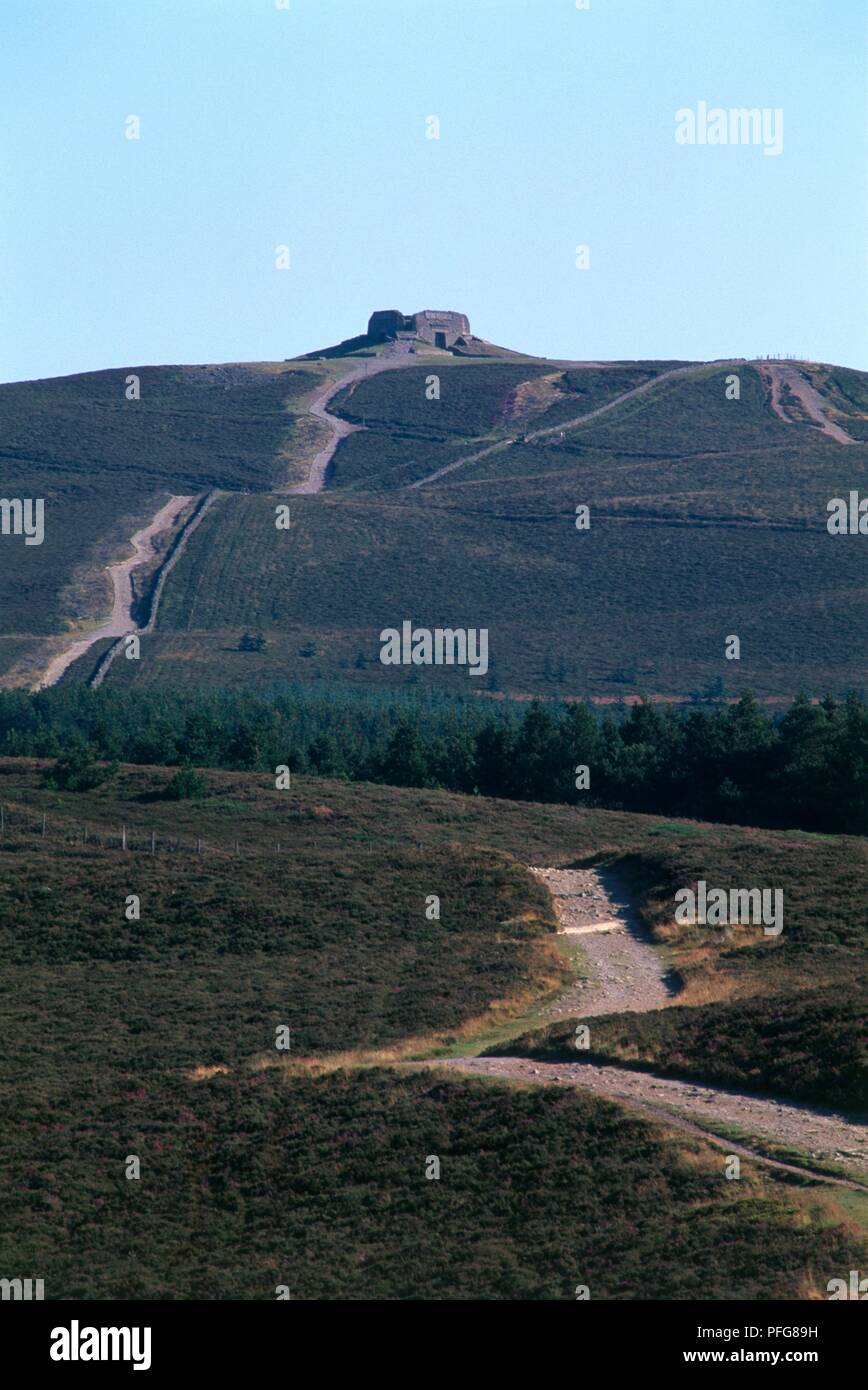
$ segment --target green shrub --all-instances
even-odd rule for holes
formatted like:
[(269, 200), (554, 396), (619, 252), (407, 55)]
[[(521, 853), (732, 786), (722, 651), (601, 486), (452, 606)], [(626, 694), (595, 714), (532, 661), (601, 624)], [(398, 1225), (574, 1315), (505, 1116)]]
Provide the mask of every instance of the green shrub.
[(166, 785), (162, 796), (169, 800), (187, 800), (201, 797), (204, 793), (207, 785), (205, 776), (190, 767), (185, 767), (178, 770)]

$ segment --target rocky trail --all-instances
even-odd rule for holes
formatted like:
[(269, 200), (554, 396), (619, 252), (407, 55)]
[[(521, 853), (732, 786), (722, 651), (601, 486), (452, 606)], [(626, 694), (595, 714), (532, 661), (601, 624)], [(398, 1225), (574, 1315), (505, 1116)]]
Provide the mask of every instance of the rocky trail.
[(630, 901), (611, 874), (595, 870), (530, 869), (546, 885), (553, 896), (561, 933), (580, 938), (581, 948), (592, 972), (587, 979), (580, 979), (543, 1012), (552, 1020), (563, 1017), (586, 1017), (623, 1011), (642, 1012), (663, 1007), (674, 999), (675, 986), (655, 950)]
[[(680, 1129), (695, 1132), (731, 1151), (788, 1171), (810, 1174), (823, 1181), (868, 1189), (868, 1128), (833, 1110), (592, 1062), (546, 1062), (520, 1057), (476, 1055), (449, 1059), (437, 1064), (468, 1073), (532, 1084), (572, 1085), (627, 1104)], [(540, 1012), (539, 1024), (574, 1018), (578, 1021), (598, 1015), (624, 1011), (644, 1012), (677, 1002), (675, 986), (618, 880), (604, 871), (537, 868), (530, 870), (547, 885), (552, 895), (561, 933), (579, 939), (589, 974), (577, 980)], [(758, 1153), (750, 1147), (750, 1138), (799, 1152), (794, 1164)], [(811, 1168), (811, 1161), (843, 1167), (853, 1176), (836, 1179)]]
[(837, 1164), (859, 1174), (864, 1181), (841, 1183), (868, 1190), (868, 1130), (834, 1111), (717, 1088), (702, 1083), (682, 1081), (595, 1063), (549, 1063), (532, 1059), (496, 1057), (469, 1057), (447, 1060), (443, 1065), (474, 1074), (544, 1085), (572, 1084), (597, 1095), (624, 1102), (678, 1128), (695, 1131), (723, 1145), (729, 1151), (760, 1157), (750, 1147), (728, 1137), (720, 1131), (735, 1131), (804, 1153), (806, 1166), (765, 1159), (772, 1165), (796, 1172), (812, 1172), (824, 1181), (836, 1181), (809, 1168), (809, 1160)]

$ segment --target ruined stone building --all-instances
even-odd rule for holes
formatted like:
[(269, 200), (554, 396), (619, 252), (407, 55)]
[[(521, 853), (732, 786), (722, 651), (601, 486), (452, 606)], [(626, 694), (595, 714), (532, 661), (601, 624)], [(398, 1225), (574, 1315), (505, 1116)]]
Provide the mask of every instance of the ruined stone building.
[(408, 316), (395, 309), (374, 312), (369, 319), (367, 334), (372, 341), (381, 341), (392, 338), (397, 339), (405, 336), (421, 340), (437, 347), (446, 349), (466, 345), (471, 336), (468, 317), (457, 312), (424, 310)]

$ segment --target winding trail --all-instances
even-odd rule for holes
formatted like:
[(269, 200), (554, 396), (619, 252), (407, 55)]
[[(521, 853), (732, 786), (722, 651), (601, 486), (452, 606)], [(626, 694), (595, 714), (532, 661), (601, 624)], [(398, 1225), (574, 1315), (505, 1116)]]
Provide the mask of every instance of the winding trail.
[(328, 468), (340, 443), (348, 436), (364, 428), (332, 414), (327, 409), (329, 402), (344, 388), (383, 371), (420, 364), (409, 352), (409, 344), (399, 342), (386, 347), (377, 359), (369, 359), (335, 381), (328, 381), (312, 399), (307, 411), (331, 431), (329, 441), (313, 457), (307, 479), (288, 488), (287, 493), (297, 495), (309, 495), (323, 491)]
[[(759, 1157), (754, 1151), (718, 1131), (735, 1129), (782, 1146), (799, 1149), (817, 1161), (833, 1162), (859, 1173), (863, 1181), (854, 1184), (840, 1178), (841, 1184), (868, 1189), (868, 1130), (835, 1111), (791, 1102), (783, 1102), (739, 1091), (725, 1090), (696, 1082), (687, 1082), (595, 1063), (549, 1063), (535, 1059), (479, 1056), (447, 1060), (437, 1064), (474, 1074), (544, 1085), (567, 1084), (628, 1104), (678, 1127), (697, 1131), (732, 1151)], [(802, 1173), (808, 1172), (825, 1182), (836, 1180), (809, 1168), (766, 1159), (771, 1165)]]
[[(742, 363), (739, 361), (702, 362), (667, 370), (586, 413), (544, 428), (524, 433), (523, 443), (530, 443), (562, 433), (587, 423), (617, 408), (626, 402), (654, 390), (660, 385), (670, 380), (696, 374), (713, 366), (723, 368)], [(511, 436), (491, 444), (480, 450), (449, 463), (427, 476), (408, 485), (407, 490), (420, 488), (468, 464), (505, 450), (518, 441), (516, 436)]]
[[(427, 1063), (473, 1074), (540, 1085), (567, 1084), (628, 1104), (675, 1127), (698, 1133), (723, 1147), (769, 1165), (846, 1186), (868, 1190), (868, 1128), (831, 1109), (722, 1088), (589, 1061), (548, 1062), (522, 1057), (475, 1055)], [(598, 870), (531, 869), (550, 888), (561, 933), (579, 938), (591, 972), (589, 978), (575, 981), (541, 1012), (541, 1022), (576, 1018), (577, 1022), (603, 1014), (626, 1011), (643, 1012), (678, 1002), (673, 982), (616, 878)], [(749, 1146), (750, 1136), (805, 1154), (805, 1164), (796, 1165), (758, 1153)], [(811, 1168), (810, 1160), (844, 1166), (858, 1179), (835, 1178)], [(727, 1136), (737, 1130), (744, 1143)]]
[(132, 555), (107, 567), (113, 588), (113, 605), (109, 619), (83, 638), (78, 640), (51, 658), (43, 675), (34, 688), (42, 689), (56, 684), (70, 665), (96, 643), (107, 637), (120, 637), (138, 629), (132, 617), (133, 598), (131, 572), (154, 557), (155, 551), (154, 541), (156, 537), (171, 527), (179, 513), (193, 500), (193, 496), (171, 496), (152, 518), (150, 522), (131, 537)]

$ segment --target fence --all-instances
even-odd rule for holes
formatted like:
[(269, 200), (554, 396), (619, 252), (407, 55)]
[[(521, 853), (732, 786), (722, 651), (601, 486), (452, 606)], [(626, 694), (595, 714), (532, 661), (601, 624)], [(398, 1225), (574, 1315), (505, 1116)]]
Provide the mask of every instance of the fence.
[[(22, 848), (36, 839), (37, 843), (58, 844), (131, 853), (213, 855), (232, 857), (248, 854), (256, 856), (272, 853), (283, 854), (292, 847), (287, 839), (268, 841), (259, 840), (253, 844), (234, 838), (222, 844), (209, 837), (167, 834), (154, 828), (129, 827), (122, 823), (113, 832), (82, 821), (79, 825), (71, 826), (69, 818), (54, 822), (48, 812), (34, 812), (28, 807), (0, 803), (0, 852), (7, 852)], [(356, 847), (373, 853), (383, 847), (372, 838), (365, 844)]]

